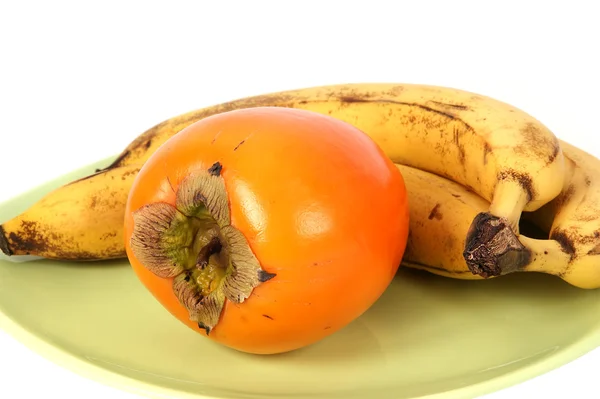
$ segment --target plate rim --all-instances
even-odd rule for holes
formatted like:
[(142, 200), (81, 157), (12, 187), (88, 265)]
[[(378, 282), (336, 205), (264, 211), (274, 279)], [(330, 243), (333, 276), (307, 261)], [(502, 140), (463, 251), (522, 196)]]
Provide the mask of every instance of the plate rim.
[[(53, 345), (27, 329), (11, 318), (0, 308), (0, 328), (31, 351), (59, 366), (91, 381), (95, 381), (110, 387), (141, 396), (157, 399), (235, 399), (231, 396), (209, 396), (202, 394), (195, 394), (130, 377), (108, 369), (73, 354), (57, 345)], [(412, 399), (455, 399), (469, 397), (477, 397), (499, 391), (522, 383), (572, 362), (593, 350), (600, 345), (600, 325), (596, 330), (590, 331), (579, 340), (558, 350), (551, 355), (546, 356), (523, 367), (494, 378), (449, 391), (411, 398)]]

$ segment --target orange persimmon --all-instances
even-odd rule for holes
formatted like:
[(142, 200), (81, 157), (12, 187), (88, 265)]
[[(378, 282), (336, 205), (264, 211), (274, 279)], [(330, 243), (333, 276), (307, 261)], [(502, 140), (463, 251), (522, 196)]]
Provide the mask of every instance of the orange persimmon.
[(163, 144), (142, 167), (130, 192), (125, 216), (125, 243), (129, 260), (140, 281), (170, 313), (191, 328), (217, 342), (244, 352), (267, 354), (289, 351), (312, 344), (342, 328), (365, 312), (380, 296), (391, 282), (401, 262), (408, 234), (408, 203), (403, 179), (398, 169), (366, 134), (349, 124), (327, 116), (303, 110), (271, 107), (257, 107), (218, 114), (192, 124)]

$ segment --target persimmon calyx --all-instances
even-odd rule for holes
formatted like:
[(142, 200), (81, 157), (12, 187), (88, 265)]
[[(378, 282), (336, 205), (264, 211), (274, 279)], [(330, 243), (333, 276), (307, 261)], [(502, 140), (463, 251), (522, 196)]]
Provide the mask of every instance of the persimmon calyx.
[(220, 174), (222, 167), (218, 161), (207, 170), (202, 170), (186, 176), (177, 188), (175, 205), (161, 202), (147, 204), (133, 213), (134, 224), (131, 242), (132, 251), (141, 264), (158, 277), (173, 279), (173, 291), (179, 301), (188, 311), (190, 320), (195, 322), (209, 334), (219, 321), (226, 300), (236, 303), (243, 303), (257, 286), (273, 278), (275, 274), (265, 271), (252, 251), (246, 238), (238, 229), (231, 225), (228, 197), (223, 179)]

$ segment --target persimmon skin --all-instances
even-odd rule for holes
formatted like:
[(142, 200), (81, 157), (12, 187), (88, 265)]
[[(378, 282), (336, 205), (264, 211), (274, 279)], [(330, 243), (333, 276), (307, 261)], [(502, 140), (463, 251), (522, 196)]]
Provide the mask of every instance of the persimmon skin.
[(282, 353), (310, 345), (339, 330), (364, 313), (381, 295), (391, 282), (400, 264), (406, 245), (409, 218), (406, 189), (400, 172), (368, 136), (351, 125), (333, 118), (304, 110), (268, 107), (232, 111), (212, 116), (189, 126), (163, 144), (142, 167), (133, 185), (127, 204), (125, 222), (125, 244), (131, 265), (141, 282), (168, 311), (187, 326), (206, 336), (206, 332), (189, 319), (186, 309), (179, 303), (172, 290), (172, 279), (159, 278), (146, 269), (132, 253), (129, 240), (133, 230), (133, 212), (149, 202), (175, 203), (175, 191), (184, 177), (196, 170), (207, 169), (218, 160), (223, 167), (221, 172), (228, 194), (232, 225), (243, 233), (264, 270), (277, 276), (255, 288), (250, 297), (240, 304), (226, 301), (220, 320), (207, 337), (239, 351), (260, 354)]

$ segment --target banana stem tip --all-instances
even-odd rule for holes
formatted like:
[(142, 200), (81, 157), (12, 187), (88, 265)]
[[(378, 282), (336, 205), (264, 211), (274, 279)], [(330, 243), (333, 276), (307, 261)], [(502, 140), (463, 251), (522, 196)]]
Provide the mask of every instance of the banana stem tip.
[(474, 274), (486, 278), (499, 276), (519, 271), (531, 261), (531, 253), (519, 240), (507, 219), (495, 216), (487, 212), (482, 212), (475, 217), (467, 234), (465, 249), (463, 255), (469, 269)]

